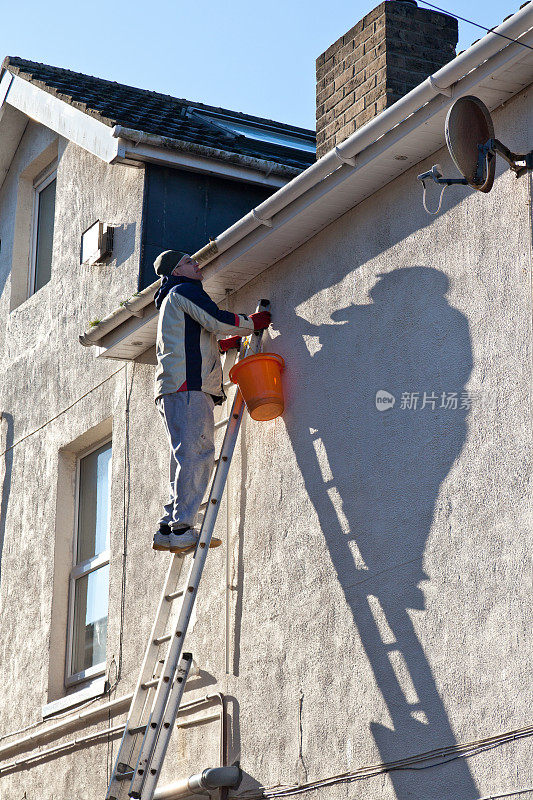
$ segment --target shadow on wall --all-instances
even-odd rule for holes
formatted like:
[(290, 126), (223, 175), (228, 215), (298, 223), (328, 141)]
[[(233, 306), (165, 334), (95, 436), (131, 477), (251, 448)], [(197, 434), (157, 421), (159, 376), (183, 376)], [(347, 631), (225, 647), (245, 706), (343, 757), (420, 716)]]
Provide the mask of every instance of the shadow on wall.
[(115, 227), (114, 234), (114, 242), (113, 247), (116, 259), (116, 267), (120, 266), (124, 263), (135, 253), (136, 223), (125, 223)]
[[(428, 663), (409, 616), (409, 609), (423, 610), (426, 604), (420, 584), (429, 578), (423, 570), (423, 558), (439, 488), (462, 449), (466, 437), (469, 402), (465, 387), (472, 368), (471, 344), (467, 319), (447, 302), (448, 279), (441, 271), (415, 265), (382, 275), (370, 293), (372, 304), (347, 307), (331, 314), (332, 324), (314, 325), (295, 315), (282, 326), (292, 334), (285, 348), (282, 334), (275, 342), (280, 352), (291, 351), (290, 360), (298, 364), (298, 383), (313, 390), (293, 394), (284, 419), (303, 478), (363, 646), (394, 727), (369, 724), (384, 763), (454, 743), (454, 735)], [(390, 772), (397, 798), (448, 796), (458, 800), (470, 800), (478, 794), (466, 762), (458, 759), (451, 764), (421, 771)], [(382, 390), (395, 398), (394, 406), (382, 411), (376, 407), (376, 394)], [(311, 356), (302, 337), (318, 337), (318, 349)], [(322, 403), (309, 402), (309, 393), (327, 395)]]
[(2, 563), (2, 559), (5, 536), (7, 513), (9, 499), (11, 488), (11, 481), (13, 458), (13, 416), (7, 412), (0, 412), (0, 424), (3, 430), (2, 442), (3, 462), (3, 477), (1, 486), (0, 513), (0, 579), (1, 581)]

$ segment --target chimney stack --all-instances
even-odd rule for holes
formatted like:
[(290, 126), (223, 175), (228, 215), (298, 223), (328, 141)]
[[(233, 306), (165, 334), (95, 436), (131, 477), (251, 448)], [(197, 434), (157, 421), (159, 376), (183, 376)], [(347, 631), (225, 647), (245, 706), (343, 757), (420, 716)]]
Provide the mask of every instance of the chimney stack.
[(457, 20), (445, 14), (417, 7), (415, 0), (385, 0), (327, 49), (317, 60), (317, 159), (344, 140), (352, 133), (403, 96), (429, 76), (454, 58), (458, 35)]

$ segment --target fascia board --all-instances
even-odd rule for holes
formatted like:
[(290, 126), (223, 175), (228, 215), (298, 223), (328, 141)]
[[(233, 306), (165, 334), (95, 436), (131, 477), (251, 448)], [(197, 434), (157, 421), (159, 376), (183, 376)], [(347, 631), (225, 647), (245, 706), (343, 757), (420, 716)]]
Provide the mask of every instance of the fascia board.
[(26, 116), (10, 106), (6, 99), (13, 80), (13, 75), (6, 71), (3, 76), (0, 82), (0, 188), (1, 188), (8, 172), (24, 131), (26, 125), (28, 121)]
[(112, 137), (111, 128), (106, 125), (47, 92), (17, 76), (14, 76), (6, 98), (6, 102), (32, 119), (71, 141), (105, 161), (110, 163), (123, 154), (122, 144)]
[(2, 107), (6, 98), (8, 92), (14, 77), (9, 71), (6, 71), (3, 76), (0, 82), (0, 107)]
[(124, 158), (139, 162), (147, 162), (186, 169), (191, 171), (209, 174), (255, 184), (278, 188), (286, 185), (288, 179), (275, 175), (267, 175), (256, 170), (217, 160), (198, 156), (194, 154), (181, 151), (164, 150), (145, 144), (132, 145), (128, 140), (119, 139), (124, 148)]

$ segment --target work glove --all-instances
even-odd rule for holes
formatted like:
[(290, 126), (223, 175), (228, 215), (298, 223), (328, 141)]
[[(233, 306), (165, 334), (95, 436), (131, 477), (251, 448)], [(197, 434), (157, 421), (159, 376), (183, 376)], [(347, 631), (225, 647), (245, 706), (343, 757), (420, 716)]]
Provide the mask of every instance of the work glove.
[(270, 325), (271, 321), (271, 316), (270, 312), (266, 311), (261, 311), (249, 315), (250, 320), (254, 323), (254, 331), (260, 331), (266, 329)]
[(228, 338), (218, 341), (219, 352), (224, 353), (232, 349), (239, 349), (241, 342), (241, 337), (237, 336), (233, 336)]

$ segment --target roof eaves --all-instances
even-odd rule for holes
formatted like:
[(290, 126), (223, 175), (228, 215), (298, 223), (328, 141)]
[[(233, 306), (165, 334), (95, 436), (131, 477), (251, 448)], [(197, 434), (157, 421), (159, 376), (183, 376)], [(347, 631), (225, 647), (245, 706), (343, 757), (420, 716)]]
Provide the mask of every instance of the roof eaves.
[(183, 140), (160, 136), (135, 129), (131, 129), (120, 125), (115, 125), (112, 130), (112, 135), (126, 142), (125, 159), (148, 160), (146, 153), (140, 146), (142, 144), (157, 148), (194, 154), (200, 158), (212, 159), (233, 164), (263, 173), (267, 176), (273, 174), (290, 180), (301, 172), (300, 168), (290, 166), (278, 161), (252, 156), (243, 155), (230, 150), (203, 145)]
[[(262, 224), (268, 226), (264, 235), (268, 236), (307, 209), (312, 203), (309, 194), (317, 190), (317, 203), (328, 203), (328, 193), (337, 188), (344, 177), (365, 168), (383, 150), (387, 150), (387, 140), (401, 138), (400, 129), (404, 127), (407, 137), (412, 131), (428, 125), (428, 108), (438, 97), (440, 112), (451, 103), (448, 88), (457, 84), (457, 96), (465, 92), (462, 84), (469, 88), (486, 79), (495, 68), (494, 63), (514, 63), (514, 54), (521, 49), (511, 43), (498, 49), (498, 33), (492, 36), (489, 32), (481, 45), (473, 46), (450, 62), (392, 106), (384, 111), (346, 140), (340, 148), (335, 148), (281, 189), (199, 251), (193, 255), (205, 265), (217, 262), (221, 255), (227, 257), (231, 249), (243, 249), (247, 258), (255, 245), (254, 236), (261, 234)], [(117, 308), (92, 328), (80, 336), (80, 342), (86, 346), (99, 344), (109, 335), (115, 336), (116, 329), (132, 315)], [(528, 10), (512, 15), (513, 24), (495, 29), (515, 38), (530, 36), (533, 25), (533, 6)], [(135, 298), (136, 310), (148, 309), (159, 284), (156, 280)], [(413, 166), (406, 162), (396, 162), (397, 175)], [(369, 154), (361, 167), (358, 155), (364, 150)], [(354, 168), (343, 164), (347, 156), (354, 157)], [(277, 226), (268, 225), (276, 214), (281, 218)], [(212, 276), (216, 277), (216, 265)], [(318, 231), (313, 226), (313, 235)]]

